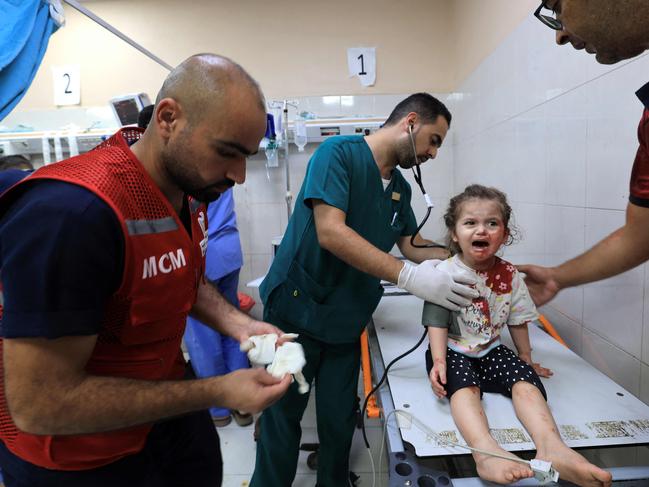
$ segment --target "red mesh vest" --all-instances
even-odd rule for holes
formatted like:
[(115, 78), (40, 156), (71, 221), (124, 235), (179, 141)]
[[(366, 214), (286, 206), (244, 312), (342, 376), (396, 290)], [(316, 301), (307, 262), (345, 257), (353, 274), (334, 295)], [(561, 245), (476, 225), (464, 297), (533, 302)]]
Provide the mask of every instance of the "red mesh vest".
[[(192, 227), (191, 239), (174, 210), (129, 149), (127, 142), (139, 139), (141, 130), (128, 128), (122, 130), (90, 152), (43, 168), (9, 190), (0, 199), (0, 210), (5, 209), (23, 184), (38, 178), (61, 180), (77, 184), (95, 193), (113, 209), (121, 224), (125, 243), (123, 278), (119, 289), (109, 300), (95, 348), (86, 366), (88, 374), (151, 380), (179, 379), (183, 376), (184, 362), (180, 349), (186, 318), (196, 299), (198, 286), (204, 271), (204, 250), (207, 240), (205, 206), (190, 200)], [(0, 340), (0, 438), (13, 453), (26, 461), (46, 468), (62, 470), (82, 470), (105, 465), (142, 449), (151, 425), (139, 426), (111, 432), (83, 435), (49, 436), (31, 435), (18, 430), (12, 420), (6, 404)]]

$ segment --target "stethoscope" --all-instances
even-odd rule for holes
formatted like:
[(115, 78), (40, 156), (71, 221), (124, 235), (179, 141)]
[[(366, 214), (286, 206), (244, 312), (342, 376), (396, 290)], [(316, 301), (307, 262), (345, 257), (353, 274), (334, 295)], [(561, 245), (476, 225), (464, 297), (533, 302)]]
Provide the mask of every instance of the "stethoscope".
[(419, 160), (418, 158), (412, 130), (414, 124), (409, 124), (408, 129), (415, 163), (412, 167), (413, 176), (423, 195), (427, 206), (427, 212), (423, 220), (419, 225), (411, 237), (410, 242), (411, 245), (416, 248), (446, 248), (445, 245), (435, 243), (429, 244), (419, 245), (414, 242), (414, 238), (420, 231), (427, 221), (434, 206), (423, 185)]

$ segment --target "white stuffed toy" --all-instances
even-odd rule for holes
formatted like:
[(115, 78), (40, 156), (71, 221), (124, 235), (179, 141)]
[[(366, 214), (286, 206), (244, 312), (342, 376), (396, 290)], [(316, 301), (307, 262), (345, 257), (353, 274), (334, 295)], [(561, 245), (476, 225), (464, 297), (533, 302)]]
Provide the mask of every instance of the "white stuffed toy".
[[(298, 384), (298, 389), (301, 394), (308, 392), (309, 386), (302, 373), (302, 369), (306, 365), (306, 361), (303, 348), (301, 344), (293, 342), (286, 342), (275, 349), (278, 338), (277, 334), (266, 334), (262, 335), (253, 336), (241, 344), (240, 349), (246, 352), (251, 363), (255, 365), (267, 365), (267, 371), (276, 378), (280, 378), (287, 374), (293, 374)], [(295, 339), (299, 336), (296, 334), (286, 334), (281, 337), (283, 338)]]

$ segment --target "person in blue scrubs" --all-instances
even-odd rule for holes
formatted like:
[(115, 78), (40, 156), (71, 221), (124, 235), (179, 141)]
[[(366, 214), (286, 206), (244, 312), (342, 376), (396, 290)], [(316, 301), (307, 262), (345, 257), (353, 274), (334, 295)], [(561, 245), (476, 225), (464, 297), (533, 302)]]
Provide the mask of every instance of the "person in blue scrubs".
[[(238, 308), (239, 304), (237, 293), (240, 269), (244, 263), (234, 207), (233, 192), (232, 188), (223, 193), (217, 200), (209, 204), (207, 212), (208, 216), (208, 238), (205, 275), (206, 279), (216, 286), (229, 303)], [(226, 374), (249, 366), (246, 354), (239, 349), (239, 343), (233, 338), (222, 335), (191, 316), (188, 318), (184, 339), (192, 367), (197, 376), (201, 378)], [(225, 426), (230, 423), (232, 416), (241, 427), (252, 423), (252, 415), (215, 407), (209, 409), (216, 426)]]
[(33, 172), (33, 167), (30, 161), (22, 155), (10, 155), (8, 156), (0, 157), (0, 194)]
[[(426, 93), (417, 93), (399, 103), (380, 130), (367, 136), (339, 136), (328, 138), (315, 152), (308, 165), (306, 176), (280, 247), (260, 290), (264, 306), (264, 318), (287, 332), (299, 333), (298, 341), (304, 348), (307, 363), (302, 372), (309, 383), (314, 382), (319, 443), (317, 487), (338, 487), (349, 485), (349, 453), (355, 424), (360, 355), (360, 336), (382, 296), (381, 278), (394, 283), (418, 297), (454, 309), (468, 305), (475, 291), (461, 284), (461, 278), (437, 270), (438, 259), (448, 257), (446, 249), (414, 247), (411, 242), (423, 244), (411, 205), (411, 189), (398, 168), (408, 169), (435, 157), (449, 129), (451, 114), (439, 100)], [(300, 422), (308, 400), (308, 394), (300, 394), (294, 383), (283, 398), (261, 416), (255, 470), (250, 487), (290, 487), (295, 476), (301, 431)], [(396, 242), (405, 258), (420, 264), (405, 263), (388, 254)]]

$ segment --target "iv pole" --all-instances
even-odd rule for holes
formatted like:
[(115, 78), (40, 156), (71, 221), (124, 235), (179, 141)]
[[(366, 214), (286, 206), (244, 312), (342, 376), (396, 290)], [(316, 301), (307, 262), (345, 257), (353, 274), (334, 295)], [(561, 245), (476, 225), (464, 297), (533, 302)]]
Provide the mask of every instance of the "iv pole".
[(285, 99), (283, 100), (272, 100), (268, 101), (268, 107), (271, 111), (274, 110), (280, 109), (281, 125), (281, 129), (278, 134), (279, 145), (280, 149), (283, 148), (285, 163), (285, 186), (286, 190), (285, 195), (285, 199), (288, 219), (290, 219), (292, 212), (292, 206), (293, 196), (291, 191), (290, 168), (288, 118), (288, 107), (291, 106), (297, 108), (298, 104), (297, 100)]
[(283, 138), (285, 154), (285, 170), (286, 192), (285, 197), (287, 208), (287, 214), (289, 220), (292, 212), (292, 201), (293, 197), (291, 192), (290, 175), (289, 152), (288, 129), (288, 105), (296, 106), (287, 100), (284, 100), (283, 105)]

